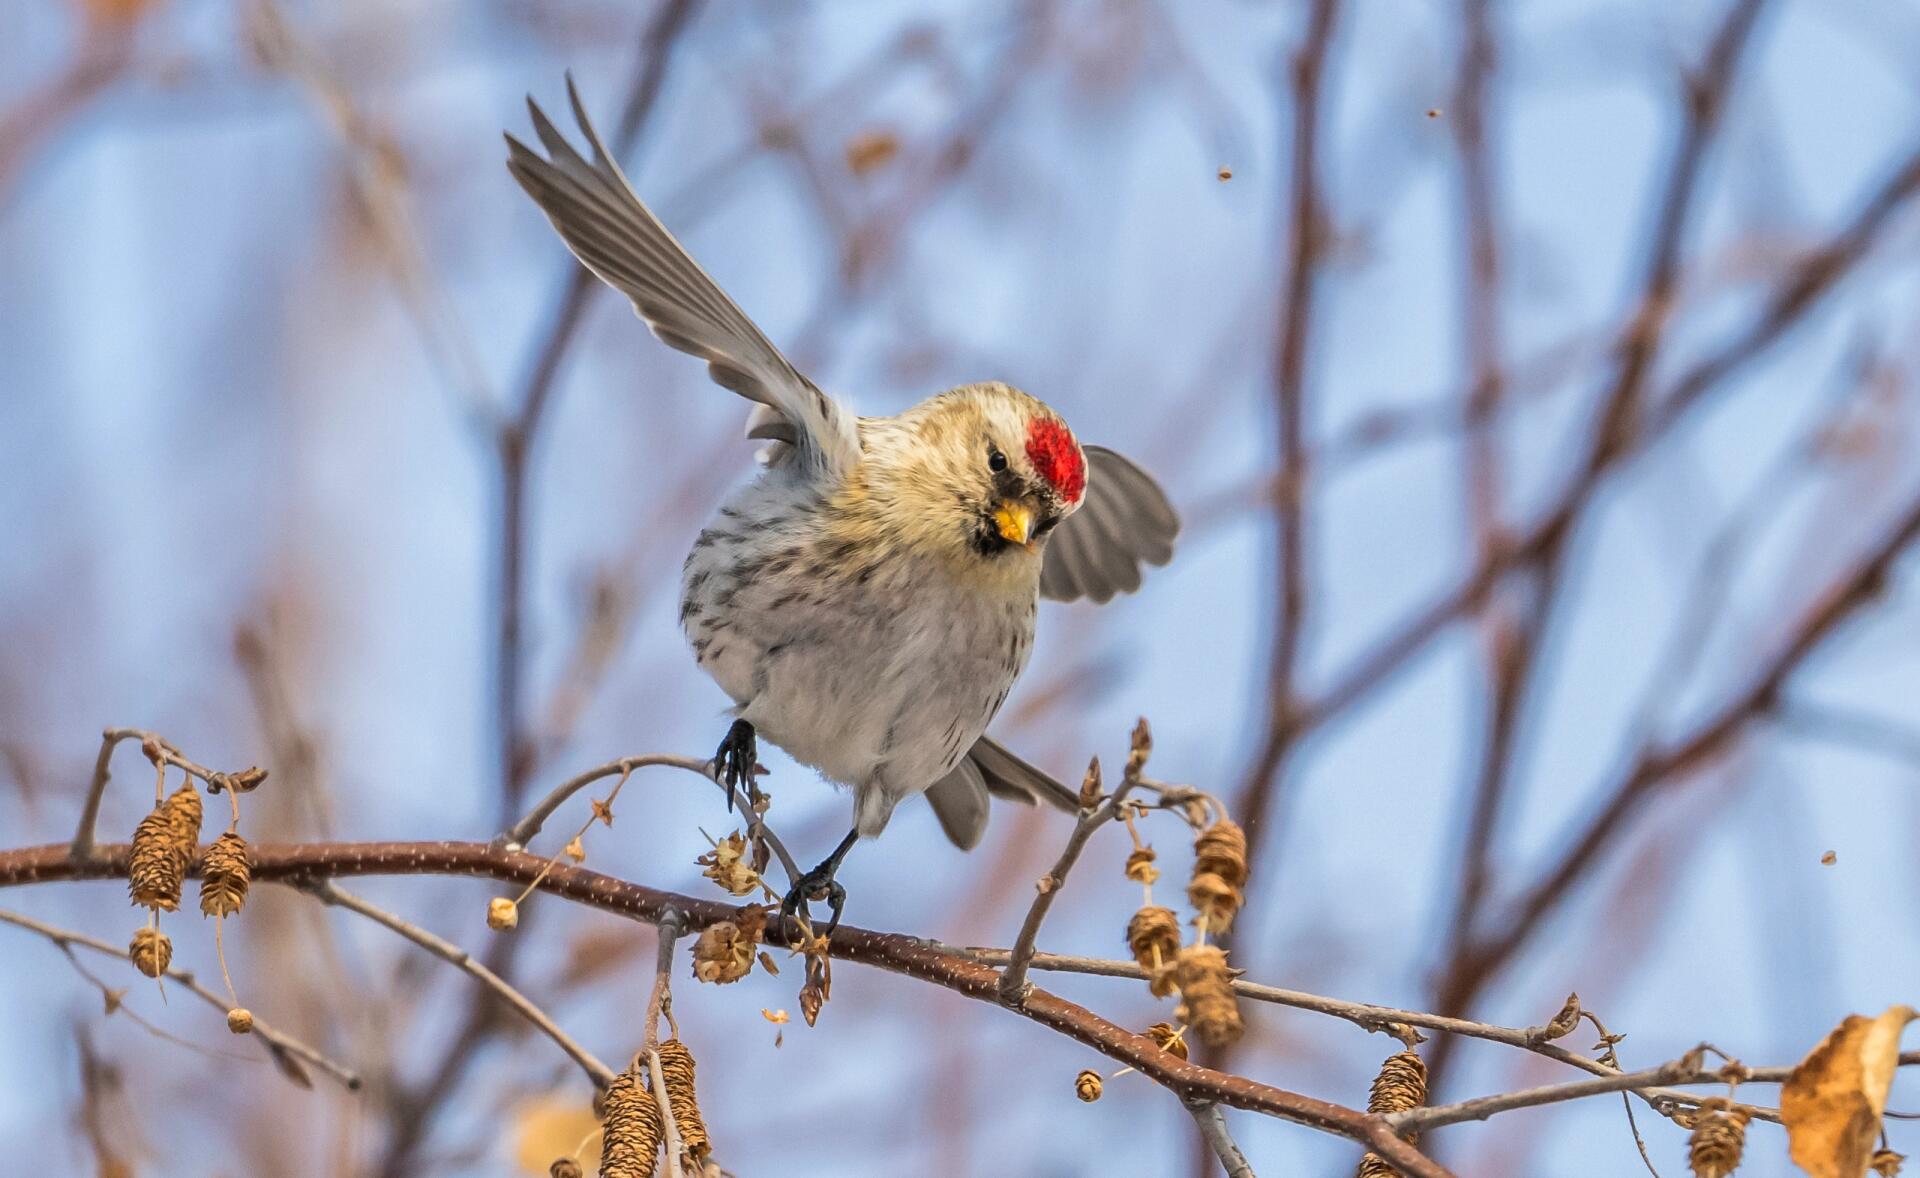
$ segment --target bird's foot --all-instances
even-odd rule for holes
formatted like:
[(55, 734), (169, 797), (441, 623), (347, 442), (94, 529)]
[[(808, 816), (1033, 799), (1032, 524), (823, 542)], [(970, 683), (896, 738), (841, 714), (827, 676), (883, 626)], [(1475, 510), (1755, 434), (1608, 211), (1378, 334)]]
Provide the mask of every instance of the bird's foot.
[(754, 786), (754, 775), (757, 769), (757, 741), (753, 725), (745, 720), (735, 720), (720, 744), (711, 763), (713, 773), (726, 788), (729, 813), (735, 808), (737, 794), (744, 788), (751, 796)]
[(808, 909), (809, 902), (816, 899), (824, 899), (830, 908), (831, 918), (823, 934), (830, 937), (840, 922), (846, 899), (845, 888), (834, 879), (838, 864), (836, 856), (796, 879), (781, 904), (782, 919), (786, 920), (798, 917), (807, 925), (811, 925), (811, 915)]

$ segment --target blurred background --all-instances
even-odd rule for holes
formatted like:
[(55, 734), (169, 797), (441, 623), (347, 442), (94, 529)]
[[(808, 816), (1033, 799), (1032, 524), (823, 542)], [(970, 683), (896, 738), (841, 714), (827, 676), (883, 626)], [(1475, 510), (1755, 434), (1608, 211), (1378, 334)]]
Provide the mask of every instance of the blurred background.
[[(559, 779), (625, 753), (710, 751), (727, 701), (693, 665), (674, 619), (679, 560), (722, 492), (751, 473), (743, 407), (588, 282), (504, 169), (501, 129), (527, 134), (524, 94), (561, 107), (568, 69), (641, 194), (806, 373), (878, 414), (965, 380), (1010, 380), (1159, 474), (1187, 521), (1178, 557), (1132, 599), (1043, 609), (1041, 646), (995, 731), (1067, 781), (1149, 716), (1158, 774), (1224, 795), (1255, 838), (1253, 884), (1232, 951), (1262, 982), (1521, 1025), (1544, 1022), (1575, 989), (1640, 1068), (1709, 1040), (1751, 1064), (1790, 1064), (1843, 1015), (1914, 998), (1919, 665), (1910, 545), (1918, 532), (1920, 9), (1886, 0), (1218, 2), (311, 4), (82, 0), (0, 7), (0, 826), (8, 846), (69, 838), (103, 725), (154, 728), (206, 765), (271, 767), (244, 825), (255, 840), (482, 838)], [(588, 1089), (546, 1041), (493, 1014), (466, 977), (374, 926), (265, 887), (227, 939), (244, 1002), (367, 1073), (367, 1091), (290, 1087), (201, 1005), (133, 986), (126, 1007), (199, 1052), (114, 1014), (46, 941), (0, 927), (0, 1152), (19, 1173), (373, 1175), (537, 1174), (581, 1120)], [(818, 1028), (770, 1026), (761, 1009), (795, 1009), (797, 971), (675, 991), (721, 1161), (739, 1175), (1156, 1175), (1216, 1173), (1175, 1099), (1133, 1076), (1082, 1106), (1072, 1076), (1099, 1058), (1020, 1019), (928, 986), (844, 964)], [(488, 938), (484, 883), (420, 878), (364, 881), (360, 891), (495, 961), (598, 1055), (621, 1059), (638, 1043), (654, 945), (646, 928), (536, 899), (513, 939)], [(854, 924), (1004, 946), (1071, 825), (1057, 814), (1005, 808), (968, 856), (914, 803), (843, 871)], [(1447, 1129), (1427, 1144), (1460, 1174), (1623, 1175), (1640, 1167), (1619, 1103), (1607, 1098)], [(589, 836), (590, 867), (713, 897), (692, 860), (731, 825), (716, 791), (658, 769), (629, 782), (616, 827)], [(1392, 1043), (1312, 1013), (1249, 1006), (1250, 1034), (1223, 1067), (1353, 1105)], [(1046, 927), (1043, 948), (1116, 957), (1133, 903), (1119, 832), (1096, 841)], [(1550, 1062), (1496, 1045), (1432, 1043), (1438, 1099), (1573, 1078)], [(809, 863), (845, 828), (847, 800), (769, 750), (775, 826)], [(1233, 1113), (1234, 1130), (1261, 1174), (1350, 1174), (1357, 1150), (1309, 1131)], [(113, 883), (11, 891), (6, 906), (119, 943), (138, 922)], [(1171, 1013), (1136, 983), (1055, 975), (1040, 982), (1135, 1027)], [(122, 840), (146, 808), (139, 756), (123, 747), (101, 837)], [(1778, 1128), (1756, 1124), (1746, 1174), (1789, 1173)], [(1642, 1114), (1654, 1161), (1683, 1170), (1682, 1131)], [(176, 925), (177, 961), (212, 971), (211, 935)], [(1164, 817), (1147, 825), (1177, 876), (1186, 837)]]

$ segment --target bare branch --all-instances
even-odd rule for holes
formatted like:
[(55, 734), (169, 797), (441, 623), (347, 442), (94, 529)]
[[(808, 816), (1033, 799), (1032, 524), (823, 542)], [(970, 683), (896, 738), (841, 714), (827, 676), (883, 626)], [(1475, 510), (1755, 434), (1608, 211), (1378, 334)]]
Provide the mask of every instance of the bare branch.
[(604, 1089), (614, 1080), (614, 1074), (607, 1066), (568, 1035), (530, 999), (458, 946), (339, 887), (329, 879), (300, 888), (328, 905), (344, 908), (371, 919), (463, 971), (490, 990), (558, 1046), (584, 1071), (597, 1088)]
[[(268, 1046), (270, 1053), (290, 1057), (319, 1069), (350, 1090), (359, 1090), (362, 1082), (357, 1072), (333, 1060), (304, 1042), (276, 1029), (255, 1015), (250, 1032)], [(15, 912), (0, 909), (0, 921), (43, 936), (62, 949), (78, 946), (126, 961), (128, 954), (124, 949), (84, 934), (52, 926)], [(224, 1014), (232, 1006), (227, 997), (199, 984), (191, 970), (169, 968), (164, 975)]]
[(1221, 1162), (1229, 1178), (1256, 1178), (1255, 1172), (1231, 1135), (1225, 1122), (1224, 1115), (1217, 1104), (1200, 1103), (1187, 1105), (1201, 1134)]

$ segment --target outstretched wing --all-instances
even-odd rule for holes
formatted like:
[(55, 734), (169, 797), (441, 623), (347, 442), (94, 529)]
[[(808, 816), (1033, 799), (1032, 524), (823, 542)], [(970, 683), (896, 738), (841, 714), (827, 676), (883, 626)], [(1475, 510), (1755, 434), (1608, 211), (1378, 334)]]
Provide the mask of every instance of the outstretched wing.
[(570, 250), (596, 275), (626, 295), (657, 336), (669, 346), (704, 359), (715, 382), (759, 404), (749, 424), (750, 436), (790, 442), (815, 473), (838, 472), (857, 462), (859, 450), (853, 414), (802, 376), (681, 246), (636, 195), (592, 127), (569, 76), (569, 96), (576, 120), (593, 154), (591, 164), (577, 152), (530, 97), (528, 103), (534, 128), (549, 157), (545, 159), (509, 134), (509, 170), (544, 211)]
[(950, 841), (963, 850), (970, 850), (979, 843), (988, 819), (989, 795), (1030, 805), (1042, 800), (1069, 813), (1078, 810), (1078, 795), (989, 737), (982, 736), (956, 767), (928, 790), (926, 795)]
[(1040, 594), (1053, 600), (1068, 601), (1086, 597), (1102, 604), (1119, 592), (1135, 591), (1142, 584), (1142, 564), (1165, 565), (1170, 559), (1180, 522), (1163, 491), (1152, 477), (1128, 459), (1103, 447), (1089, 445), (1082, 447), (1090, 467), (1085, 500), (1080, 509), (1059, 524), (1047, 542), (1041, 575)]

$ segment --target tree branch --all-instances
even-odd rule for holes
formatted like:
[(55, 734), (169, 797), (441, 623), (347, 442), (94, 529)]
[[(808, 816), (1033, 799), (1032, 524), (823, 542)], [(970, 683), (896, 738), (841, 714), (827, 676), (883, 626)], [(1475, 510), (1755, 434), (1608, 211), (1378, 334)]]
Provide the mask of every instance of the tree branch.
[[(257, 880), (307, 886), (326, 878), (366, 875), (461, 875), (526, 885), (540, 877), (539, 890), (653, 926), (679, 912), (690, 931), (740, 917), (740, 909), (616, 879), (577, 866), (555, 865), (530, 854), (472, 842), (372, 842), (368, 843), (266, 844), (253, 848), (252, 877)], [(1132, 1032), (1076, 1004), (1036, 988), (1017, 1011), (1021, 1017), (1080, 1042), (1160, 1083), (1184, 1102), (1209, 1102), (1252, 1111), (1351, 1139), (1387, 1159), (1412, 1178), (1449, 1178), (1447, 1171), (1401, 1139), (1381, 1117), (1191, 1063), (1161, 1049), (1152, 1039)], [(999, 1005), (999, 972), (991, 967), (920, 939), (843, 925), (831, 936), (827, 952), (836, 958), (900, 973), (975, 1000)], [(98, 848), (98, 854), (86, 863), (72, 860), (63, 844), (0, 851), (0, 886), (125, 877), (130, 847), (119, 844)], [(785, 922), (771, 922), (766, 929), (769, 944), (791, 947)]]
[(584, 1071), (597, 1088), (604, 1089), (613, 1081), (614, 1074), (608, 1067), (569, 1036), (542, 1010), (522, 993), (458, 946), (339, 887), (331, 880), (323, 879), (300, 888), (326, 904), (353, 911), (389, 929), (466, 973), (495, 994), (558, 1046)]
[[(315, 1048), (273, 1027), (255, 1015), (249, 1032), (260, 1039), (276, 1059), (289, 1057), (319, 1069), (351, 1091), (357, 1091), (363, 1082), (357, 1072), (331, 1059)], [(0, 921), (43, 936), (59, 947), (79, 946), (101, 954), (127, 960), (129, 956), (125, 950), (88, 935), (52, 926), (15, 912), (0, 909)], [(179, 968), (169, 968), (164, 975), (168, 980), (175, 981), (206, 1003), (224, 1013), (232, 1007), (226, 996), (202, 986), (191, 971)]]

